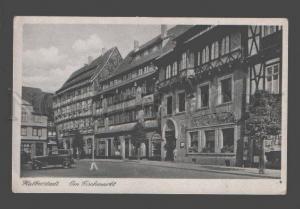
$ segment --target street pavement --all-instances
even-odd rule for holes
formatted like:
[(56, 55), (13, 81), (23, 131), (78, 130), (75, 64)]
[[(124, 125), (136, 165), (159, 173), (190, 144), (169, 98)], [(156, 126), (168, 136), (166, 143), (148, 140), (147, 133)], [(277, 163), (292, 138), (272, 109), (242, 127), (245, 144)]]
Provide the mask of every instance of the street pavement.
[(90, 171), (91, 164), (91, 160), (76, 160), (76, 164), (71, 168), (63, 168), (58, 166), (54, 167), (43, 168), (40, 170), (32, 170), (30, 165), (25, 165), (21, 170), (21, 177), (86, 177), (95, 178), (99, 177), (108, 178), (177, 178), (200, 179), (235, 179), (266, 178), (279, 178), (279, 171), (269, 171), (264, 175), (258, 175), (258, 169), (240, 169), (232, 167), (212, 166), (205, 166), (183, 163), (146, 161), (144, 160), (139, 161), (125, 160), (95, 160), (98, 170)]

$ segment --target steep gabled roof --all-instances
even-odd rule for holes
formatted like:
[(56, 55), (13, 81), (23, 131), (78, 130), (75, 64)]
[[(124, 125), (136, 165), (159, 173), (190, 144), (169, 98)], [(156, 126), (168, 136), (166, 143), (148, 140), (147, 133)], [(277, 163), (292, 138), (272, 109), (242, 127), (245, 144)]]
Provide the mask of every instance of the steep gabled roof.
[(89, 64), (79, 69), (73, 73), (71, 75), (63, 85), (57, 92), (59, 92), (71, 86), (85, 81), (89, 81), (98, 71), (104, 67), (114, 50), (117, 50), (117, 47), (114, 47), (105, 52), (105, 53), (94, 60)]
[(134, 59), (136, 53), (138, 53), (146, 49), (155, 44), (157, 44), (163, 40), (160, 35), (157, 36), (152, 39), (139, 47), (139, 50), (135, 52), (133, 49), (128, 55), (127, 55), (123, 61), (111, 76), (112, 77), (121, 74), (130, 70), (133, 68), (143, 64), (154, 59), (163, 53), (169, 50), (175, 46), (173, 42), (173, 39), (180, 35), (188, 30), (194, 26), (191, 25), (178, 25), (171, 28), (167, 31), (167, 35), (168, 41), (165, 46), (161, 49), (151, 52), (147, 55), (145, 55), (138, 59), (138, 60)]

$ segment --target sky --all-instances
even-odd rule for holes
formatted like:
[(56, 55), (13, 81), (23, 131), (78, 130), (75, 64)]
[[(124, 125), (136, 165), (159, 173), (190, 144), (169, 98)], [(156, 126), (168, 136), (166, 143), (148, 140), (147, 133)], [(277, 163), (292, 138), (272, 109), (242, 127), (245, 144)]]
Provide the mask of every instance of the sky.
[(23, 27), (23, 51), (22, 60), (23, 69), (22, 73), (23, 77), (23, 85), (42, 89), (43, 91), (53, 93), (60, 88), (70, 75), (73, 72), (86, 64), (89, 56), (92, 56), (94, 59), (101, 55), (102, 48), (108, 49), (112, 47), (117, 46), (123, 58), (133, 49), (133, 44), (134, 40), (138, 40), (140, 45), (153, 38), (160, 33), (160, 25), (110, 25), (90, 24), (86, 25), (74, 24), (25, 24)]

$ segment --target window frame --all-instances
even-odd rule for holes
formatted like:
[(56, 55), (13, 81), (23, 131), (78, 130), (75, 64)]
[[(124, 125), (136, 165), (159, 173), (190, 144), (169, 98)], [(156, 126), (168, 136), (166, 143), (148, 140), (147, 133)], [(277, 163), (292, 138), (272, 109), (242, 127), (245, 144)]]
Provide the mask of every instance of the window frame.
[[(177, 99), (176, 104), (176, 113), (182, 113), (186, 112), (186, 92), (183, 90), (179, 91), (176, 93), (176, 101)], [(180, 103), (179, 96), (180, 94), (184, 94), (184, 110), (182, 111), (180, 111)]]
[[(172, 115), (173, 113), (173, 96), (171, 95), (167, 95), (166, 98), (166, 115)], [(168, 107), (169, 107), (168, 102), (170, 98), (171, 100), (170, 99), (171, 103), (171, 110), (169, 114)]]
[[(211, 106), (211, 82), (209, 81), (202, 83), (198, 85), (197, 90), (197, 109), (209, 109)], [(201, 88), (205, 86), (208, 86), (208, 105), (206, 106), (202, 106)]]
[[(201, 153), (200, 147), (201, 141), (200, 143), (200, 138), (201, 132), (198, 130), (191, 130), (187, 132), (188, 136), (187, 138), (188, 140), (187, 153), (191, 154), (196, 153)], [(195, 152), (189, 150), (192, 148), (192, 140), (191, 133), (197, 133), (197, 151)]]
[[(219, 105), (232, 103), (234, 100), (234, 83), (233, 74), (228, 74), (230, 75), (223, 76), (219, 78), (218, 79), (218, 103)], [(231, 100), (226, 102), (223, 102), (222, 99), (223, 99), (222, 96), (222, 81), (230, 78), (231, 80)]]
[[(280, 94), (280, 88), (281, 90), (280, 83), (280, 62), (272, 62), (274, 63), (267, 64), (265, 67), (265, 90), (272, 94)], [(269, 78), (268, 72), (268, 68), (271, 68), (272, 70), (272, 74), (270, 76), (271, 78), (271, 90), (268, 89), (268, 84), (270, 81), (268, 81), (268, 76)], [(275, 92), (274, 89), (274, 75), (277, 75), (278, 76), (277, 80), (278, 84), (278, 92)], [(277, 66), (278, 66), (278, 70), (277, 73), (274, 73), (274, 67)]]
[[(21, 136), (27, 136), (27, 127), (21, 127)], [(23, 133), (23, 130), (25, 130), (25, 133)]]

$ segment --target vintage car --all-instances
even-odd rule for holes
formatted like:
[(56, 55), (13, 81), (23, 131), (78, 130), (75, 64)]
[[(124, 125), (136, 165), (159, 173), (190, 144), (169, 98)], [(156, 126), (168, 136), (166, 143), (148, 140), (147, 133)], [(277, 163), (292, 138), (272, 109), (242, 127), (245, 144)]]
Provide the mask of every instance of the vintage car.
[(58, 150), (54, 150), (50, 151), (48, 155), (44, 156), (36, 156), (32, 158), (32, 168), (33, 170), (37, 169), (41, 169), (42, 167), (46, 167), (50, 165), (54, 166), (55, 165), (60, 165), (64, 167), (65, 168), (69, 168), (74, 164), (74, 160), (72, 156), (71, 150), (67, 150), (59, 149)]

